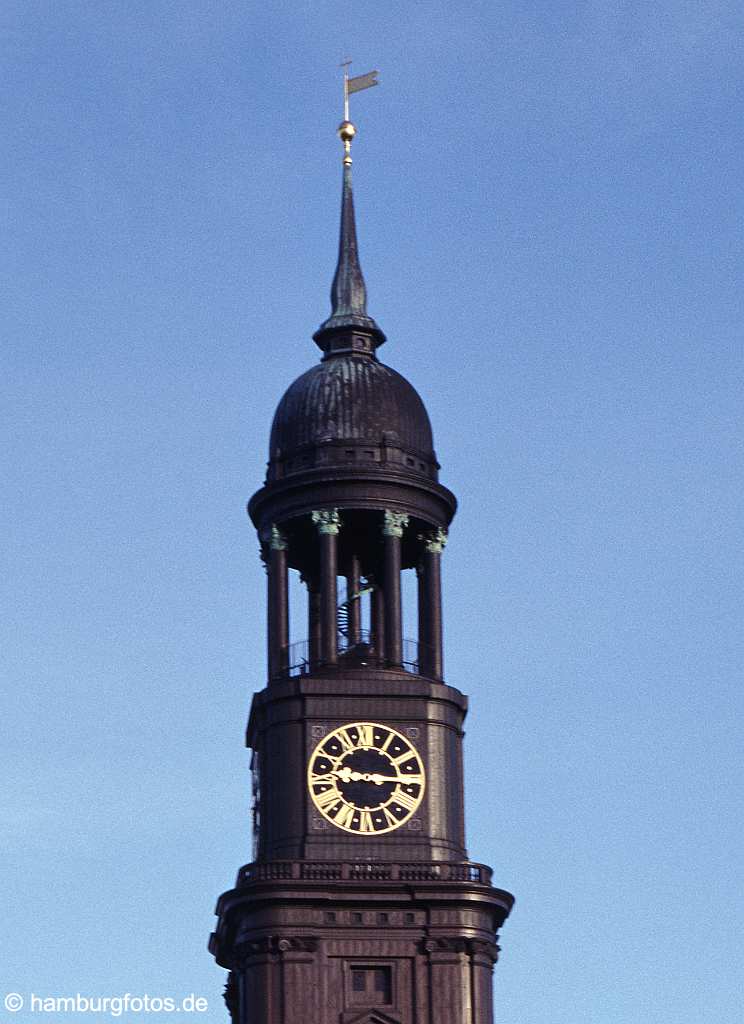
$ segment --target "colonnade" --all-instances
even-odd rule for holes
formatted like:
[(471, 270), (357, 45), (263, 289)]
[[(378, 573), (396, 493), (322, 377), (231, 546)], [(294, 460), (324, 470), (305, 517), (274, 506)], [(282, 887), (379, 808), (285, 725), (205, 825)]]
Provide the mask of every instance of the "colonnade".
[[(410, 524), (407, 514), (384, 509), (381, 522), (382, 552), (374, 565), (365, 567), (365, 574), (370, 586), (370, 655), (378, 665), (395, 668), (403, 665), (401, 577), (403, 536)], [(336, 508), (311, 512), (319, 549), (319, 573), (314, 576), (302, 576), (307, 590), (309, 659), (311, 670), (321, 666), (333, 668), (344, 654), (339, 649), (338, 590), (339, 562), (339, 533), (343, 528), (342, 516)], [(418, 591), (418, 674), (440, 680), (443, 673), (442, 644), (441, 557), (446, 541), (446, 532), (440, 528), (416, 535)], [(287, 674), (289, 642), (288, 540), (282, 529), (274, 524), (269, 532), (266, 563), (268, 582), (268, 658), (270, 679)], [(347, 555), (342, 569), (350, 599), (346, 603), (345, 646), (349, 651), (359, 645), (362, 638), (361, 599), (362, 569), (359, 554)]]

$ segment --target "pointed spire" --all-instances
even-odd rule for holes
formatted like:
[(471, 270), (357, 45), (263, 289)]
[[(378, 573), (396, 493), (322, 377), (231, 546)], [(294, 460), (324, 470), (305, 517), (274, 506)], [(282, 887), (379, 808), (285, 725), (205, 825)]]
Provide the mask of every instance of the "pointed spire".
[[(356, 132), (354, 125), (346, 119), (340, 126), (338, 132), (344, 146), (342, 198), (338, 261), (331, 290), (331, 315), (312, 336), (323, 352), (355, 351), (373, 354), (376, 347), (384, 342), (385, 336), (376, 323), (366, 312), (366, 288), (359, 260), (353, 197), (350, 146)], [(359, 331), (356, 342), (350, 336)]]
[(345, 160), (343, 172), (342, 202), (338, 262), (331, 290), (332, 313), (334, 317), (352, 315), (366, 317), (366, 288), (359, 260), (355, 220), (352, 185), (351, 164)]

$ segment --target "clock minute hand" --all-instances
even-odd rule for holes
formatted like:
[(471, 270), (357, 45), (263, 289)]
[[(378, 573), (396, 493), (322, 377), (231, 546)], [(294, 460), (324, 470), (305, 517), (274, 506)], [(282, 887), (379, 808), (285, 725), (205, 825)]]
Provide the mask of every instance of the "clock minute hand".
[(396, 783), (401, 781), (402, 776), (388, 777), (384, 776), (378, 773), (365, 773), (352, 770), (349, 766), (345, 766), (341, 769), (337, 769), (328, 774), (338, 777), (341, 781), (345, 783), (362, 781), (374, 783), (376, 785), (380, 785), (384, 783)]

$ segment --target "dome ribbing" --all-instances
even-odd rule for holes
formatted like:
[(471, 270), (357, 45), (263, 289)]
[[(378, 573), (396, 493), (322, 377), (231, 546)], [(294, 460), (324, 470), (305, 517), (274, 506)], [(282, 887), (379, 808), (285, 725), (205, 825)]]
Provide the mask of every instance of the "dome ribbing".
[(417, 455), (428, 462), (434, 462), (433, 441), (429, 418), (419, 394), (400, 374), (376, 360), (347, 354), (323, 361), (303, 374), (288, 389), (275, 412), (270, 441), (270, 459), (284, 459), (309, 446), (338, 441), (377, 445), (387, 442)]

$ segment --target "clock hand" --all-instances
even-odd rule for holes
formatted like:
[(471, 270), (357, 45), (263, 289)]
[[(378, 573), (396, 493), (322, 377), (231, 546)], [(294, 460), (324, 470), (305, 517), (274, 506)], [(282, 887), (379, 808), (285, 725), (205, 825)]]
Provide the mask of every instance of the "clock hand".
[(340, 769), (333, 770), (329, 774), (338, 778), (344, 783), (364, 781), (379, 785), (386, 783), (397, 783), (403, 781), (407, 781), (420, 782), (420, 776), (407, 777), (404, 775), (398, 775), (393, 777), (385, 776), (379, 773), (365, 773), (352, 770), (348, 765)]

